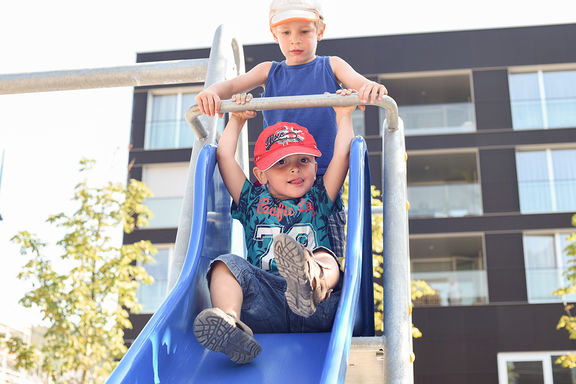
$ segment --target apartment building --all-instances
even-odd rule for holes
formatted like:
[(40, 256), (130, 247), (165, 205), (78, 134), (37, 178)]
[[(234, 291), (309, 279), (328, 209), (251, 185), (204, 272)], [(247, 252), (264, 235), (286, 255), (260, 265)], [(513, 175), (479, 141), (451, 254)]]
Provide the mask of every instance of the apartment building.
[[(574, 383), (576, 372), (552, 364), (555, 356), (576, 348), (565, 332), (556, 330), (556, 324), (562, 313), (562, 298), (551, 293), (566, 283), (562, 273), (568, 261), (563, 250), (572, 231), (571, 219), (576, 207), (576, 24), (555, 25), (411, 34), (327, 40), (319, 43), (318, 54), (341, 56), (366, 77), (384, 83), (399, 106), (399, 113), (405, 124), (408, 161), (409, 226), (412, 279), (425, 280), (438, 292), (417, 302), (412, 319), (425, 336), (415, 341), (415, 383), (547, 383)], [(143, 180), (156, 194), (148, 203), (156, 216), (150, 226), (126, 237), (126, 241), (149, 239), (158, 246), (157, 262), (147, 268), (157, 281), (138, 292), (146, 313), (132, 316), (136, 329), (126, 336), (133, 339), (166, 295), (166, 286), (193, 135), (182, 116), (203, 84), (187, 84), (176, 86), (135, 88), (134, 95), (130, 161), (134, 162), (131, 176)], [(373, 184), (381, 188), (381, 128), (384, 117), (377, 108), (369, 107), (364, 112), (355, 111), (355, 130), (367, 140)], [(139, 53), (137, 62), (207, 58), (209, 49)], [(261, 61), (283, 59), (275, 44), (244, 45), (247, 70)], [(252, 145), (262, 125), (261, 116), (249, 121), (249, 140)]]

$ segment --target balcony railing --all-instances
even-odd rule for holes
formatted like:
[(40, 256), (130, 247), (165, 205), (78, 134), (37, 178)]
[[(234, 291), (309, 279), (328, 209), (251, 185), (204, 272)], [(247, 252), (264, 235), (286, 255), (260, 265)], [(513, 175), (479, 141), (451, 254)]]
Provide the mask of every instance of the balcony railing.
[(537, 129), (560, 128), (576, 127), (576, 98), (554, 98), (544, 100), (538, 99), (520, 100), (512, 101), (511, 105), (514, 129), (518, 130), (527, 129)]
[(564, 299), (569, 302), (573, 302), (576, 301), (576, 294), (572, 294), (565, 297), (558, 296), (551, 294), (556, 290), (567, 285), (568, 285), (563, 274), (563, 270), (558, 268), (531, 268), (526, 271), (527, 286), (529, 302), (533, 303), (544, 302), (560, 302)]
[(146, 128), (146, 140), (145, 149), (168, 149), (177, 148), (192, 147), (194, 140), (194, 134), (183, 118), (180, 120), (157, 120), (149, 122)]
[(437, 104), (417, 105), (399, 106), (399, 114), (402, 118), (404, 122), (406, 135), (420, 135), (446, 133), (451, 133), (472, 132), (476, 130), (474, 106), (472, 103), (447, 103), (445, 104)]
[(486, 271), (482, 270), (475, 270), (473, 271), (456, 271), (434, 272), (420, 272), (411, 274), (412, 280), (424, 280), (436, 291), (436, 295), (423, 297), (422, 302), (416, 302), (415, 305), (429, 305), (448, 306), (488, 304), (488, 295)]
[(473, 183), (469, 184), (455, 184), (412, 186), (408, 186), (408, 197), (410, 204), (409, 217), (456, 217), (472, 215), (482, 215), (481, 189), (479, 184)]
[(519, 182), (519, 190), (521, 210), (522, 213), (570, 212), (576, 210), (576, 180), (571, 179), (569, 180), (553, 180), (527, 181)]

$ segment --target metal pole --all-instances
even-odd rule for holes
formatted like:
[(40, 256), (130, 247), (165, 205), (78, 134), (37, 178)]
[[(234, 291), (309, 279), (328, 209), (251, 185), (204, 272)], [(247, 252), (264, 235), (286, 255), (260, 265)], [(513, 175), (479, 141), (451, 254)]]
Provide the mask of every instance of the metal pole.
[[(361, 105), (358, 95), (354, 94), (345, 96), (334, 94), (326, 95), (314, 95), (255, 98), (243, 105), (236, 104), (235, 102), (228, 100), (221, 101), (221, 112), (236, 112), (250, 110), (260, 111), (264, 110), (281, 109), (288, 109), (314, 107), (345, 106)], [(398, 129), (398, 110), (395, 100), (388, 96), (384, 96), (382, 100), (378, 100), (372, 105), (380, 107), (385, 109), (387, 114), (388, 130), (394, 130)], [(192, 106), (187, 113), (187, 120), (193, 125), (200, 115), (198, 106)], [(201, 132), (196, 133), (201, 135)]]
[[(192, 222), (193, 208), (194, 177), (197, 157), (204, 145), (215, 143), (217, 135), (217, 125), (218, 119), (214, 117), (200, 116), (199, 110), (192, 121), (189, 117), (189, 112), (186, 113), (187, 121), (197, 136), (193, 146), (181, 211), (175, 245), (174, 258), (169, 268), (168, 290), (174, 286), (183, 267), (187, 252)], [(216, 29), (208, 61), (208, 67), (204, 82), (206, 87), (217, 82), (224, 80), (229, 76), (236, 76), (244, 72), (244, 60), (242, 46), (237, 40), (226, 35), (222, 25)]]
[(385, 357), (386, 365), (385, 372), (387, 384), (413, 384), (413, 364), (414, 356), (412, 351), (410, 278), (408, 236), (407, 193), (406, 178), (406, 158), (403, 123), (400, 119), (396, 130), (384, 129), (383, 140), (383, 171), (384, 259), (384, 313)]
[(0, 94), (11, 94), (56, 91), (113, 87), (163, 85), (202, 82), (206, 76), (208, 59), (190, 59), (192, 60), (171, 61), (152, 63), (140, 63), (135, 65), (103, 68), (70, 70), (15, 74), (0, 75)]

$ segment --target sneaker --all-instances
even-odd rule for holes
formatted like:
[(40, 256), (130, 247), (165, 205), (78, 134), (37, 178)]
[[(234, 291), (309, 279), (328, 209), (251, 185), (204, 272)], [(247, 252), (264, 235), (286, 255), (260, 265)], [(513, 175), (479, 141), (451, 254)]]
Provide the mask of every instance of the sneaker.
[(315, 313), (318, 304), (327, 298), (330, 294), (331, 290), (328, 289), (324, 276), (324, 272), (322, 268), (313, 257), (311, 252), (290, 236), (283, 234), (274, 237), (273, 244), (274, 253), (278, 269), (280, 273), (287, 281), (287, 287), (285, 295), (288, 304), (292, 312), (303, 317), (308, 317)]
[(223, 352), (233, 361), (240, 364), (246, 364), (253, 360), (261, 351), (261, 345), (254, 339), (252, 330), (244, 323), (227, 313), (218, 308), (209, 308), (200, 312), (194, 321), (194, 334), (199, 343), (208, 349), (217, 352)]

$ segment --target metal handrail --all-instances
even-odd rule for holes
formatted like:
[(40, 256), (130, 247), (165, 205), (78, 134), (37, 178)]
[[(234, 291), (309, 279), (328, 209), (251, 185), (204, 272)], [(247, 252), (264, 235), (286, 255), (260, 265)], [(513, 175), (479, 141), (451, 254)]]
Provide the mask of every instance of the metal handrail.
[(85, 69), (67, 70), (0, 75), (0, 94), (13, 94), (70, 90), (89, 89), (113, 87), (163, 85), (202, 82), (206, 76), (208, 59), (193, 59), (187, 60), (146, 63), (141, 63), (125, 66)]
[[(231, 112), (239, 112), (249, 110), (261, 111), (265, 110), (319, 107), (349, 106), (356, 105), (373, 105), (386, 109), (386, 118), (388, 130), (396, 130), (398, 127), (398, 108), (396, 102), (391, 97), (386, 96), (372, 104), (361, 103), (358, 95), (354, 94), (345, 96), (334, 94), (326, 94), (324, 95), (286, 96), (278, 97), (255, 98), (245, 104), (237, 104), (236, 102), (229, 100), (222, 101), (220, 111), (224, 113)], [(186, 116), (187, 120), (192, 127), (196, 127), (199, 124), (195, 123), (202, 114), (196, 104), (187, 111)], [(207, 133), (200, 130), (195, 130), (196, 135), (204, 138)]]

